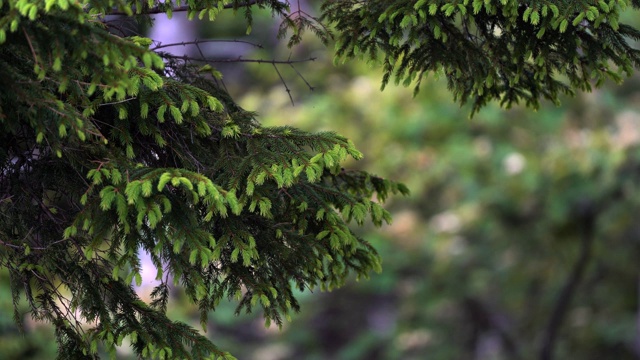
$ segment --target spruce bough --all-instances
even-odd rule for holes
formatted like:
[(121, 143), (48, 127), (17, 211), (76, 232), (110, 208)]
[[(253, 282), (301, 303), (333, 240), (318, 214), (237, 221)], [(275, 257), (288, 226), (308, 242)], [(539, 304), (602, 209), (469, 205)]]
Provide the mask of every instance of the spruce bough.
[[(202, 326), (223, 298), (238, 300), (238, 312), (260, 307), (267, 322), (281, 323), (283, 318), (300, 309), (291, 289), (332, 288), (342, 285), (350, 273), (362, 278), (380, 269), (380, 260), (374, 248), (348, 228), (348, 222), (381, 224), (391, 218), (379, 203), (392, 193), (408, 193), (404, 186), (358, 171), (345, 170), (340, 166), (345, 160), (362, 156), (350, 141), (332, 132), (308, 133), (289, 127), (261, 127), (253, 114), (238, 107), (217, 84), (215, 71), (149, 51), (150, 38), (114, 36), (104, 16), (115, 12), (129, 14), (139, 21), (149, 21), (145, 10), (172, 12), (172, 2), (154, 3), (92, 0), (0, 1), (0, 260), (10, 275), (16, 322), (23, 322), (16, 305), (25, 298), (33, 318), (54, 324), (60, 359), (97, 358), (99, 348), (113, 354), (126, 338), (137, 355), (146, 358), (233, 358), (191, 326), (166, 318), (171, 282), (180, 286), (200, 310)], [(151, 303), (141, 301), (131, 284), (141, 282), (139, 249), (149, 253), (161, 283), (153, 290)], [(213, 18), (225, 8), (243, 8), (244, 2), (204, 1), (187, 4), (189, 15)], [(283, 16), (287, 6), (279, 1), (259, 1), (255, 3)], [(251, 8), (244, 7), (249, 21)], [(284, 27), (300, 24), (286, 21)]]
[(359, 57), (381, 63), (384, 70), (383, 87), (394, 77), (396, 83), (413, 84), (417, 92), (421, 82), (431, 73), (446, 78), (450, 90), (459, 103), (472, 103), (472, 115), (491, 101), (497, 101), (506, 108), (521, 102), (527, 107), (538, 108), (542, 99), (558, 103), (562, 94), (574, 94), (576, 90), (587, 91), (609, 79), (619, 82), (640, 66), (640, 50), (631, 45), (640, 39), (640, 30), (620, 22), (620, 14), (640, 8), (639, 0), (559, 1), (533, 0), (397, 0), (388, 1), (328, 0), (323, 4), (324, 18), (337, 28), (337, 60)]

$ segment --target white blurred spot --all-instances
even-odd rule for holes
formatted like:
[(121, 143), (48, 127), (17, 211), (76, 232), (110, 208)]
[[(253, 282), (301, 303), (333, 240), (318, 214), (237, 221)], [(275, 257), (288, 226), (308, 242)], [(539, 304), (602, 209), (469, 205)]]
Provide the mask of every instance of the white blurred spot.
[(633, 111), (624, 111), (616, 116), (615, 120), (617, 127), (617, 133), (614, 139), (617, 146), (624, 148), (636, 144), (640, 141), (640, 114)]
[(414, 330), (416, 331), (406, 332), (399, 335), (396, 341), (399, 348), (404, 351), (407, 351), (424, 347), (430, 343), (433, 339), (433, 336), (431, 332), (425, 329)]
[(525, 157), (521, 154), (516, 152), (512, 152), (503, 160), (503, 165), (505, 170), (507, 174), (511, 175), (515, 175), (519, 173), (524, 169), (526, 165), (526, 161)]
[(431, 220), (431, 225), (436, 232), (445, 233), (454, 233), (460, 230), (462, 224), (459, 216), (454, 213), (450, 211), (447, 211), (434, 216)]

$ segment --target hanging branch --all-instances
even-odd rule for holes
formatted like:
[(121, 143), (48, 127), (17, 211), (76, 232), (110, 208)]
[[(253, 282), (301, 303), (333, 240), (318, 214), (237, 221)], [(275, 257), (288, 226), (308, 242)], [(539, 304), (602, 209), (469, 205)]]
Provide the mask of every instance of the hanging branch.
[(313, 16), (302, 9), (300, 1), (298, 0), (296, 10), (287, 14), (283, 14), (283, 20), (279, 28), (277, 36), (280, 39), (284, 38), (289, 30), (293, 30), (293, 34), (289, 40), (287, 46), (291, 47), (298, 44), (302, 39), (302, 35), (308, 28), (317, 38), (321, 40), (324, 45), (328, 45), (329, 41), (334, 37), (331, 31), (319, 18)]

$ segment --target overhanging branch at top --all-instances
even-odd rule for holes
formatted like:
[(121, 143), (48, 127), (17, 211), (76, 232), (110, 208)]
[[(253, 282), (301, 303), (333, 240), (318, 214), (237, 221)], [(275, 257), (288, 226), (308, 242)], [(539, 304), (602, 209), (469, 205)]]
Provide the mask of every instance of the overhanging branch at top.
[[(242, 3), (233, 4), (235, 3), (225, 4), (223, 6), (224, 9), (237, 9), (243, 7), (247, 7), (255, 5), (262, 2), (258, 0), (249, 0)], [(135, 14), (146, 14), (144, 15), (162, 14), (167, 12), (167, 7), (162, 7), (156, 6), (142, 11)], [(201, 11), (207, 9), (204, 7), (200, 8), (187, 5), (182, 6), (178, 6), (171, 9), (172, 12)], [(130, 15), (123, 11), (112, 11), (105, 15), (121, 15), (125, 16)]]

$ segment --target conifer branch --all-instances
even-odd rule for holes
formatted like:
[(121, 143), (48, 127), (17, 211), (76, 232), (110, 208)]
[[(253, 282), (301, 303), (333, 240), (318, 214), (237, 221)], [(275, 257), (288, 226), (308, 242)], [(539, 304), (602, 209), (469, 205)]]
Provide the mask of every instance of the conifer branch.
[(628, 5), (640, 10), (640, 2), (599, 2), (595, 3), (584, 0), (557, 2), (526, 2), (507, 0), (498, 3), (477, 1), (449, 2), (429, 0), (397, 2), (392, 6), (374, 1), (346, 0), (327, 0), (323, 5), (323, 19), (340, 29), (336, 47), (338, 59), (361, 58), (377, 61), (378, 57), (383, 56), (383, 88), (392, 78), (406, 86), (416, 84), (415, 91), (419, 89), (420, 79), (430, 73), (440, 73), (446, 76), (449, 89), (460, 104), (472, 103), (471, 116), (491, 101), (497, 101), (506, 108), (522, 102), (529, 107), (538, 108), (542, 100), (549, 100), (558, 105), (561, 95), (590, 90), (593, 84), (599, 86), (609, 79), (619, 82), (640, 66), (640, 51), (634, 41), (640, 38), (640, 31), (631, 26), (619, 23), (622, 14)]
[[(261, 3), (261, 0), (249, 0), (245, 2), (237, 4), (226, 4), (222, 7), (225, 9), (232, 9), (244, 7), (249, 7)], [(143, 11), (139, 13), (135, 13), (135, 15), (146, 15), (163, 14), (167, 12), (167, 9), (163, 7), (154, 7)], [(186, 12), (191, 10), (196, 11), (206, 10), (206, 8), (194, 8), (188, 5), (184, 5), (182, 6), (178, 6), (171, 9), (172, 12)], [(124, 15), (128, 16), (127, 12), (115, 10), (106, 14), (107, 15)]]
[[(272, 64), (292, 97), (278, 66), (288, 64), (310, 86), (293, 64), (316, 60), (206, 59), (201, 44), (227, 40), (200, 40), (171, 44), (155, 44), (154, 52), (145, 49), (146, 40), (119, 37), (92, 14), (73, 4), (66, 9), (54, 4), (16, 2), (16, 10), (5, 14), (3, 24), (19, 23), (26, 38), (9, 36), (0, 28), (2, 43), (0, 81), (0, 117), (3, 123), (0, 145), (0, 234), (11, 234), (0, 240), (0, 263), (10, 271), (12, 297), (17, 311), (20, 297), (25, 297), (33, 317), (54, 324), (60, 357), (71, 358), (96, 357), (97, 346), (115, 353), (116, 342), (129, 335), (132, 348), (138, 357), (202, 358), (213, 353), (231, 359), (190, 326), (169, 320), (166, 314), (139, 299), (130, 283), (141, 281), (139, 249), (148, 251), (155, 266), (174, 277), (205, 316), (222, 299), (246, 289), (237, 311), (262, 307), (266, 320), (281, 323), (283, 316), (300, 308), (292, 289), (341, 286), (352, 272), (361, 277), (381, 266), (376, 250), (347, 227), (349, 222), (336, 211), (353, 212), (358, 224), (369, 214), (376, 225), (390, 221), (388, 214), (370, 210), (373, 193), (402, 192), (390, 182), (376, 187), (352, 174), (331, 175), (349, 157), (357, 159), (362, 156), (347, 139), (333, 133), (307, 133), (290, 127), (276, 128), (261, 127), (254, 114), (239, 107), (215, 78), (200, 73), (193, 63), (222, 63), (245, 62)], [(283, 17), (287, 4), (276, 0), (254, 0), (234, 6), (264, 5)], [(159, 52), (172, 46), (195, 46), (200, 57), (176, 56)], [(123, 3), (122, 14), (138, 11)], [(328, 267), (327, 258), (340, 265), (340, 270)], [(183, 6), (172, 11), (196, 11)]]

